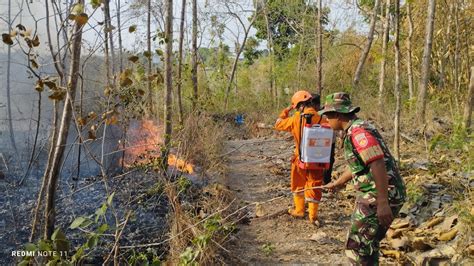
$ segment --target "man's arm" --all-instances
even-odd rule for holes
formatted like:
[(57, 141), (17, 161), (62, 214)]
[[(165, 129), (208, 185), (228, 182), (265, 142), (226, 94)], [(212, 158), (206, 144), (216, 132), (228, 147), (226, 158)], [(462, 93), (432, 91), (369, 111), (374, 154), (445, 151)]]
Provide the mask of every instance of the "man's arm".
[(352, 173), (349, 167), (347, 167), (347, 168), (340, 176), (337, 180), (332, 182), (328, 184), (322, 187), (330, 191), (334, 191), (338, 189), (344, 185), (349, 181), (352, 179)]
[(290, 118), (289, 120), (289, 113), (293, 108), (290, 106), (284, 109), (283, 109), (279, 115), (279, 117), (276, 121), (275, 125), (275, 129), (281, 131), (290, 131), (292, 130), (293, 120), (292, 122)]
[(372, 174), (374, 178), (377, 192), (377, 198), (376, 202), (377, 204), (377, 216), (381, 225), (388, 227), (393, 220), (393, 215), (390, 208), (388, 200), (388, 177), (385, 165), (383, 158), (374, 161), (369, 164)]

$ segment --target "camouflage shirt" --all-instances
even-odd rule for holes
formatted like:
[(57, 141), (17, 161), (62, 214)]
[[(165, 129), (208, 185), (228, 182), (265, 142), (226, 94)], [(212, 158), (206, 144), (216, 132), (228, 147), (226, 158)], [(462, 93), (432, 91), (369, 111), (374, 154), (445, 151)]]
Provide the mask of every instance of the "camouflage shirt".
[(346, 130), (346, 135), (344, 139), (344, 154), (353, 175), (352, 183), (357, 192), (357, 202), (375, 205), (377, 196), (377, 192), (374, 178), (370, 170), (369, 164), (374, 161), (382, 158), (384, 159), (389, 181), (388, 180), (389, 190), (388, 194), (390, 206), (399, 205), (404, 203), (406, 196), (405, 185), (397, 167), (396, 162), (377, 130), (369, 123), (360, 119), (354, 119)]

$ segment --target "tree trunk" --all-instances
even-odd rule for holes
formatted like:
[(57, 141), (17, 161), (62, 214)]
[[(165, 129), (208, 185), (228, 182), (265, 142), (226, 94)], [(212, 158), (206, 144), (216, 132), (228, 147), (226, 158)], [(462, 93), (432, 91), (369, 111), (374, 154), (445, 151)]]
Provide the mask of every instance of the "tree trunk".
[(121, 24), (121, 19), (120, 15), (121, 11), (121, 1), (119, 0), (115, 3), (117, 3), (116, 9), (117, 23), (118, 41), (119, 49), (119, 71), (122, 72), (123, 70), (123, 48), (122, 43)]
[(147, 60), (147, 87), (148, 97), (147, 110), (145, 113), (146, 116), (149, 116), (153, 109), (152, 107), (153, 103), (153, 97), (152, 92), (151, 79), (149, 78), (151, 75), (152, 60), (151, 45), (151, 0), (148, 0), (147, 7), (147, 51), (148, 55)]
[[(460, 71), (460, 37), (459, 16), (459, 4), (457, 0), (456, 0), (453, 6), (454, 8), (454, 12), (455, 20), (454, 18), (455, 26), (455, 40), (454, 61), (454, 87), (457, 95), (460, 95), (460, 79), (461, 75), (459, 75)], [(454, 98), (458, 99), (457, 97)]]
[(354, 86), (358, 86), (361, 76), (362, 71), (367, 57), (370, 51), (374, 35), (375, 28), (377, 17), (377, 12), (379, 8), (380, 4), (380, 0), (375, 0), (375, 2), (371, 17), (370, 24), (370, 28), (367, 37), (367, 41), (363, 51), (359, 59), (359, 61), (354, 75), (353, 84)]
[[(394, 42), (395, 58), (395, 86), (394, 93), (396, 100), (396, 104), (394, 120), (394, 155), (396, 160), (400, 161), (400, 119), (401, 107), (400, 74), (400, 43), (399, 45), (400, 33), (400, 0), (395, 0), (395, 38)], [(387, 5), (391, 1), (387, 1)], [(386, 14), (388, 15), (389, 10)]]
[(178, 64), (177, 85), (177, 96), (179, 111), (179, 120), (181, 125), (185, 124), (184, 123), (184, 119), (183, 117), (184, 115), (182, 103), (182, 94), (181, 90), (183, 81), (182, 80), (182, 70), (183, 52), (184, 30), (185, 15), (186, 5), (186, 0), (182, 0), (181, 14), (180, 19), (180, 27), (178, 55)]
[(413, 24), (411, 12), (411, 6), (410, 2), (406, 2), (407, 15), (408, 23), (408, 35), (406, 44), (407, 46), (407, 73), (408, 81), (409, 99), (413, 99), (415, 94), (414, 89), (413, 70), (412, 55), (412, 44), (413, 28)]
[(194, 112), (195, 111), (197, 107), (198, 99), (198, 79), (197, 75), (198, 69), (198, 65), (197, 67), (198, 62), (197, 39), (197, 4), (197, 0), (192, 0), (192, 71), (191, 76), (193, 88), (192, 108)]
[[(10, 93), (11, 89), (11, 83), (10, 79), (11, 71), (11, 45), (8, 45), (7, 52), (7, 75), (6, 86), (7, 106), (8, 126), (9, 130), (10, 140), (14, 153), (14, 154), (18, 154), (14, 136), (13, 123), (12, 113), (11, 102), (11, 97)], [(8, 3), (8, 31), (11, 32), (11, 0), (9, 0)]]
[(245, 46), (249, 33), (250, 30), (255, 20), (256, 16), (252, 16), (254, 17), (246, 29), (245, 26), (242, 21), (240, 21), (242, 25), (244, 28), (244, 38), (238, 50), (235, 58), (233, 64), (230, 77), (228, 83), (226, 91), (225, 98), (224, 110), (227, 111), (229, 95), (231, 90), (232, 84), (234, 79), (238, 64), (239, 58)]
[[(110, 67), (112, 72), (111, 72), (114, 77), (115, 73), (115, 50), (113, 38), (113, 28), (110, 13), (110, 0), (105, 0), (104, 3), (105, 18), (106, 24), (106, 30), (108, 34), (108, 40), (110, 47), (111, 63)], [(112, 83), (115, 87), (115, 78), (112, 79)]]
[(162, 160), (163, 171), (165, 175), (168, 167), (168, 157), (171, 147), (172, 121), (172, 92), (173, 88), (172, 83), (172, 74), (173, 76), (172, 62), (173, 50), (172, 52), (173, 42), (173, 0), (166, 0), (166, 12), (165, 35), (166, 44), (165, 61), (165, 102), (164, 106), (165, 114), (164, 121), (165, 119), (165, 128), (164, 145), (161, 156)]
[(318, 51), (317, 64), (317, 92), (320, 96), (323, 88), (322, 83), (322, 62), (323, 58), (322, 54), (323, 52), (322, 41), (323, 37), (322, 20), (322, 0), (318, 0), (318, 5), (317, 32), (317, 47)]
[(387, 48), (389, 39), (390, 19), (390, 10), (391, 0), (386, 0), (385, 9), (385, 17), (383, 34), (382, 55), (381, 66), (379, 80), (379, 87), (378, 104), (380, 109), (383, 105), (384, 95), (384, 90), (385, 72), (386, 66)]
[(264, 0), (262, 4), (266, 24), (267, 32), (267, 47), (269, 51), (270, 60), (269, 67), (269, 77), (270, 93), (272, 97), (272, 103), (273, 105), (277, 104), (277, 94), (275, 86), (273, 68), (274, 60), (273, 39), (273, 38), (268, 18), (266, 3)]
[(472, 107), (474, 103), (474, 66), (472, 66), (470, 72), (470, 79), (468, 93), (464, 109), (463, 120), (463, 125), (466, 130), (470, 133), (471, 122), (472, 114)]
[(435, 14), (436, 0), (429, 0), (428, 12), (426, 20), (425, 38), (425, 42), (422, 62), (421, 75), (419, 85), (419, 92), (417, 106), (417, 113), (419, 118), (424, 125), (425, 121), (426, 101), (428, 82), (430, 76), (431, 56), (432, 44), (434, 25)]
[[(82, 26), (76, 23), (74, 29), (73, 39), (71, 48), (72, 52), (71, 64), (66, 97), (64, 104), (63, 112), (58, 133), (58, 138), (55, 144), (53, 156), (51, 163), (51, 169), (47, 184), (46, 205), (44, 215), (45, 219), (44, 238), (49, 239), (54, 231), (55, 217), (55, 197), (57, 182), (59, 175), (60, 162), (62, 160), (68, 135), (72, 115), (74, 99), (78, 81), (81, 51), (82, 33)], [(84, 0), (79, 0), (77, 4), (84, 4)]]

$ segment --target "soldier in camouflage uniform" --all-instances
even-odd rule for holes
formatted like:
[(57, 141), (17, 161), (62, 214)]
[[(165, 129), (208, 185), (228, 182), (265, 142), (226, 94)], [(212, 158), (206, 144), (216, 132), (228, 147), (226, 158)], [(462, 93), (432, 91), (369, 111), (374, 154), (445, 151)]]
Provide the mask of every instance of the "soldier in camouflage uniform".
[(342, 186), (351, 179), (357, 193), (355, 209), (351, 218), (351, 225), (346, 244), (346, 253), (351, 263), (359, 265), (378, 265), (379, 244), (384, 237), (395, 215), (397, 215), (406, 198), (405, 186), (397, 167), (396, 162), (378, 131), (370, 124), (355, 115), (361, 108), (352, 106), (349, 94), (342, 92), (327, 96), (324, 107), (319, 113), (327, 117), (330, 125), (335, 130), (345, 130), (344, 145), (344, 154), (349, 167), (337, 180), (326, 185), (325, 188), (332, 191)]

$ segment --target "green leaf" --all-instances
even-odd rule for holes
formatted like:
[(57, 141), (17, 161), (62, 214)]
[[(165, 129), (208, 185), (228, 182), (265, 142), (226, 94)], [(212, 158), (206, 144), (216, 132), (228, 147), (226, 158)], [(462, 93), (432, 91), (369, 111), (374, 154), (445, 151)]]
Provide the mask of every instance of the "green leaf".
[(91, 0), (90, 3), (92, 7), (92, 8), (96, 9), (96, 8), (100, 7), (101, 1), (102, 0)]
[(86, 218), (81, 216), (82, 217), (77, 217), (72, 223), (69, 228), (71, 229), (75, 229), (81, 226), (86, 220)]
[(25, 246), (25, 250), (28, 251), (36, 251), (38, 249), (36, 245), (32, 243), (26, 243)]
[(80, 14), (84, 12), (84, 5), (82, 4), (75, 4), (72, 8), (71, 13), (75, 15), (76, 15)]
[(103, 234), (109, 227), (108, 224), (102, 224), (97, 230), (97, 231), (99, 234)]
[(128, 31), (131, 33), (135, 32), (137, 27), (136, 25), (133, 25), (129, 27)]
[(25, 260), (23, 260), (17, 265), (20, 266), (28, 266), (29, 264), (29, 260), (23, 259)]
[(88, 248), (92, 249), (93, 248), (96, 246), (97, 246), (98, 242), (98, 235), (94, 235), (96, 234), (93, 235), (88, 239), (87, 244)]
[(145, 57), (150, 58), (151, 56), (151, 52), (147, 51), (144, 51), (143, 54)]
[(81, 259), (84, 252), (84, 248), (85, 247), (81, 246), (72, 257), (71, 260), (72, 263), (79, 261)]
[(48, 242), (44, 240), (40, 240), (38, 243), (38, 247), (40, 251), (52, 251), (52, 246)]
[(52, 260), (50, 261), (45, 265), (48, 266), (56, 266), (57, 265), (57, 261), (56, 260)]
[(106, 203), (103, 203), (101, 207), (96, 210), (95, 214), (98, 216), (106, 215), (105, 214), (107, 210), (107, 207)]
[(110, 207), (111, 206), (115, 193), (114, 191), (107, 199), (107, 203)]
[(66, 240), (66, 236), (65, 235), (61, 230), (61, 228), (57, 228), (54, 232), (51, 237), (51, 240), (55, 241), (58, 240)]

